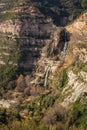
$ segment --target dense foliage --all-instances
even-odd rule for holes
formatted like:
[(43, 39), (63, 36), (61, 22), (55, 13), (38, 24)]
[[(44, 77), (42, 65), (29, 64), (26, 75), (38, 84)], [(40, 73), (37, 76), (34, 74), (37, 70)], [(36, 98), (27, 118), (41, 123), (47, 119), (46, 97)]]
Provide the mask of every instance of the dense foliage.
[(59, 25), (61, 25), (61, 19), (65, 17), (69, 17), (69, 15), (71, 20), (70, 21), (77, 17), (83, 10), (87, 5), (87, 4), (86, 0), (72, 0), (74, 1), (70, 0), (30, 0), (34, 2), (35, 2), (35, 3), (45, 15), (51, 16), (54, 20), (55, 23)]
[(0, 66), (0, 86), (4, 86), (2, 87), (7, 88), (8, 81), (12, 80), (16, 77), (18, 70), (18, 65), (21, 55), (19, 48), (19, 45), (16, 43), (12, 41), (10, 41), (6, 39), (3, 38), (3, 41), (1, 38), (0, 43), (0, 55), (1, 53), (0, 59), (2, 63)]
[[(0, 129), (3, 130), (35, 130), (54, 130), (86, 130), (87, 126), (87, 104), (86, 100), (82, 101), (81, 100), (81, 99), (76, 101), (73, 105), (71, 110), (66, 111), (66, 109), (61, 106), (57, 104), (54, 106), (53, 107), (50, 101), (48, 102), (47, 96), (45, 94), (43, 98), (42, 96), (39, 101), (41, 101), (42, 105), (38, 104), (40, 103), (38, 102), (29, 105), (28, 109), (28, 114), (25, 116), (28, 118), (24, 119), (20, 116), (20, 111), (16, 110), (12, 110), (0, 109)], [(49, 108), (48, 110), (47, 107), (44, 111), (45, 104), (44, 103), (46, 102)], [(43, 116), (41, 113), (42, 109), (43, 111)], [(30, 116), (29, 112), (33, 111), (32, 112)], [(47, 99), (47, 103), (46, 101), (45, 99)], [(35, 110), (36, 107), (36, 112)], [(46, 110), (47, 108), (47, 112)], [(33, 114), (35, 115), (32, 115)]]
[(87, 9), (87, 0), (82, 0), (82, 4), (81, 2), (83, 8), (86, 9)]

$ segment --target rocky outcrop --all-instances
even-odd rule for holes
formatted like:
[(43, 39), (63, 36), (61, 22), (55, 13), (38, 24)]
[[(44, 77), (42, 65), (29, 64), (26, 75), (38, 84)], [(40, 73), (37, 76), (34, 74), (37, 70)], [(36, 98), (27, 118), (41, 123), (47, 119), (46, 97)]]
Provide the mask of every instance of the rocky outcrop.
[[(65, 65), (69, 67), (67, 74), (68, 76), (68, 82), (65, 88), (63, 89), (62, 94), (64, 98), (63, 103), (62, 101), (62, 105), (68, 107), (71, 103), (75, 102), (79, 97), (83, 98), (82, 97), (87, 91), (87, 57), (86, 59), (87, 55), (87, 12), (84, 12), (82, 15), (71, 24), (65, 28), (70, 32), (68, 33), (72, 33), (70, 35), (70, 39), (68, 49), (68, 54), (65, 59)], [(71, 65), (69, 63), (71, 62)], [(71, 69), (70, 67), (72, 65)]]
[(64, 88), (62, 93), (64, 97), (64, 102), (63, 100), (62, 104), (64, 107), (68, 107), (70, 103), (72, 103), (76, 101), (80, 96), (84, 95), (85, 92), (87, 92), (87, 73), (83, 71), (79, 71), (76, 75), (73, 71), (69, 71), (71, 72), (68, 72), (68, 78), (69, 76), (67, 87)]
[[(0, 23), (0, 39), (3, 44), (1, 44), (2, 51), (0, 54), (0, 63), (1, 67), (2, 65), (6, 66), (7, 64), (9, 65), (16, 66), (22, 71), (19, 71), (23, 74), (30, 74), (33, 79), (37, 82), (35, 77), (39, 77), (35, 75), (40, 72), (38, 70), (44, 71), (45, 72), (46, 70), (46, 68), (50, 62), (50, 61), (53, 62), (57, 59), (59, 53), (60, 54), (62, 50), (63, 52), (64, 44), (64, 28), (62, 27), (58, 27), (55, 25), (53, 23), (52, 19), (45, 17), (36, 7), (30, 6), (20, 6), (18, 11), (17, 7), (12, 9), (14, 10), (13, 11), (11, 10), (8, 11), (3, 13), (2, 11), (1, 14), (4, 15), (6, 14), (4, 13), (15, 13), (15, 18), (13, 14), (12, 16), (14, 17), (10, 18), (6, 18), (8, 19), (1, 22)], [(53, 59), (49, 59), (53, 57), (56, 57)], [(42, 73), (44, 78), (44, 75), (45, 73)], [(4, 59), (7, 59), (5, 62)]]
[[(14, 91), (11, 96), (14, 98), (15, 97), (20, 98), (21, 94), (23, 96), (36, 96), (41, 94), (44, 92), (44, 88), (48, 88), (53, 91), (51, 92), (60, 94), (62, 88), (61, 87), (61, 84), (64, 84), (66, 77), (68, 77), (68, 83), (64, 86), (62, 86), (63, 87), (65, 87), (62, 92), (61, 96), (65, 97), (62, 103), (59, 103), (63, 105), (63, 106), (67, 106), (71, 103), (77, 100), (81, 95), (83, 93), (87, 92), (87, 78), (86, 69), (87, 69), (85, 65), (87, 64), (87, 30), (87, 13), (85, 13), (78, 19), (71, 24), (66, 27), (66, 31), (64, 27), (58, 27), (53, 23), (52, 19), (45, 17), (36, 7), (32, 6), (27, 6), (21, 5), (21, 6), (13, 8), (14, 9), (6, 10), (1, 12), (0, 15), (5, 16), (5, 15), (10, 13), (12, 17), (6, 17), (4, 21), (2, 16), (2, 18), (0, 25), (0, 67), (2, 71), (0, 71), (0, 85), (6, 86), (6, 88), (8, 83), (8, 89), (14, 89)], [(75, 74), (73, 70), (74, 68), (79, 71)], [(16, 81), (12, 82), (10, 80), (16, 79), (14, 78), (18, 79)], [(62, 75), (64, 69), (66, 69), (67, 68), (66, 72)], [(5, 105), (9, 106), (8, 102), (6, 100)], [(3, 99), (0, 104), (4, 103)], [(80, 66), (77, 65), (82, 65)], [(82, 66), (83, 68), (80, 67)], [(15, 75), (16, 77), (13, 76)]]
[[(71, 24), (66, 27), (69, 32), (74, 35), (74, 39), (78, 38), (79, 40), (84, 38), (87, 39), (87, 12), (85, 12)], [(75, 36), (76, 34), (76, 38)]]

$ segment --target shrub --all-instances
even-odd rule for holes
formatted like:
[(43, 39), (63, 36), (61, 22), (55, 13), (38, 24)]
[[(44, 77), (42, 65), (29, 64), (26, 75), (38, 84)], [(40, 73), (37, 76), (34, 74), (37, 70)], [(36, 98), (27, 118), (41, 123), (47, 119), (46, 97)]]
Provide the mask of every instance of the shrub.
[[(0, 85), (6, 89), (9, 81), (14, 80), (16, 77), (18, 73), (19, 67), (19, 62), (21, 55), (19, 48), (19, 45), (16, 43), (12, 41), (10, 41), (7, 39), (1, 39), (0, 42), (0, 49), (2, 60), (5, 64), (3, 65), (0, 64)], [(3, 55), (3, 54), (5, 52), (9, 55)], [(8, 47), (5, 49), (3, 48)]]
[(65, 87), (68, 81), (68, 76), (66, 71), (65, 68), (62, 72), (61, 77), (62, 77), (61, 82), (60, 88), (61, 86), (61, 88)]
[(15, 79), (18, 68), (19, 67), (14, 66), (16, 67), (9, 65), (8, 66), (4, 66), (0, 67), (0, 85), (3, 86), (4, 89), (7, 89), (7, 85), (10, 80)]
[(31, 115), (37, 115), (35, 116), (39, 115), (39, 116), (43, 115), (43, 111), (50, 107), (52, 107), (55, 102), (55, 101), (57, 98), (58, 97), (53, 95), (49, 95), (45, 96), (47, 95), (43, 95), (38, 99), (36, 100), (38, 101), (32, 102), (33, 103), (29, 104), (28, 109), (29, 112), (33, 114)]
[(87, 0), (82, 0), (82, 4), (81, 2), (83, 8), (86, 9), (87, 9)]
[(57, 123), (57, 122), (61, 122), (62, 123), (66, 122), (67, 118), (66, 117), (66, 110), (61, 106), (56, 106), (54, 107), (49, 109), (44, 115), (43, 122), (48, 125), (53, 125)]
[(77, 127), (80, 127), (84, 129), (85, 130), (86, 130), (87, 126), (87, 104), (83, 103), (79, 100), (78, 100), (74, 103), (73, 108), (72, 116), (73, 122)]
[(6, 110), (7, 109), (0, 109), (0, 124), (3, 123), (7, 123)]

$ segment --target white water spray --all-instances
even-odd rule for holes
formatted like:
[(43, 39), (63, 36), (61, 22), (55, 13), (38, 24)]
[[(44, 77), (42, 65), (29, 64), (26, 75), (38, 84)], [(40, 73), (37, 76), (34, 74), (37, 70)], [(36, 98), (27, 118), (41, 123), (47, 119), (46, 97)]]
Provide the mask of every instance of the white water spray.
[(48, 75), (51, 68), (53, 64), (52, 64), (50, 65), (49, 65), (46, 71), (45, 77), (44, 84), (45, 89), (47, 89), (47, 85)]
[(63, 55), (62, 59), (64, 59), (66, 55), (66, 51), (68, 43), (66, 39), (67, 35), (66, 29), (64, 32), (65, 32), (64, 39), (65, 39), (64, 42)]
[[(66, 39), (67, 35), (66, 29), (64, 32), (65, 33), (64, 38), (64, 45), (63, 52), (62, 61), (64, 59), (66, 55), (66, 51), (68, 43)], [(53, 65), (53, 63), (49, 65), (46, 71), (45, 77), (44, 84), (45, 89), (47, 89), (47, 83), (49, 72), (51, 68)]]

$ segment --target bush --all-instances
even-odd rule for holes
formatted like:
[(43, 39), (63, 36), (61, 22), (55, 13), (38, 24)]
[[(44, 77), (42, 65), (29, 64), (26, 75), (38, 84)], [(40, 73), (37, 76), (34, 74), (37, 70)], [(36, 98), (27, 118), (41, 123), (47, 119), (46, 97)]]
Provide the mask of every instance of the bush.
[(0, 109), (0, 124), (3, 123), (7, 123), (6, 110), (7, 109)]
[(74, 103), (73, 108), (72, 116), (73, 122), (77, 127), (80, 127), (84, 129), (85, 130), (86, 130), (87, 126), (87, 104), (83, 103), (79, 100), (78, 100)]
[(44, 114), (43, 121), (44, 123), (48, 125), (53, 125), (57, 123), (58, 122), (65, 123), (67, 119), (66, 116), (66, 110), (61, 106), (56, 106), (51, 108)]
[(14, 80), (16, 78), (16, 74), (18, 69), (18, 67), (14, 66), (16, 67), (12, 66), (8, 65), (9, 66), (4, 66), (0, 67), (0, 85), (3, 86), (4, 89), (9, 89), (7, 87), (8, 83), (10, 80)]
[(87, 0), (82, 0), (82, 4), (81, 2), (83, 8), (86, 9), (87, 9)]
[[(15, 79), (18, 73), (19, 67), (18, 63), (19, 64), (20, 57), (21, 59), (21, 54), (19, 49), (19, 45), (17, 43), (10, 41), (7, 39), (1, 39), (0, 42), (0, 51), (2, 59), (1, 59), (4, 63), (4, 65), (0, 64), (0, 86), (5, 87), (3, 88), (7, 88), (8, 82)], [(3, 53), (7, 53), (9, 55), (4, 55)], [(3, 48), (8, 47), (5, 49)]]
[(33, 114), (31, 115), (34, 115), (38, 116), (39, 114), (39, 116), (43, 115), (44, 110), (48, 109), (46, 108), (52, 107), (55, 102), (55, 101), (57, 98), (58, 97), (53, 95), (49, 95), (45, 96), (47, 95), (43, 95), (38, 99), (36, 99), (38, 100), (34, 102), (30, 104), (29, 103), (28, 110), (29, 112)]
[(66, 71), (65, 68), (62, 72), (61, 77), (62, 77), (61, 82), (60, 88), (61, 86), (61, 88), (65, 87), (68, 82), (68, 76)]
[(33, 121), (29, 120), (22, 120), (21, 122), (17, 120), (11, 121), (13, 122), (10, 121), (7, 126), (5, 125), (0, 126), (0, 130), (49, 130), (49, 128), (48, 127), (43, 125), (42, 123), (37, 123), (39, 122), (33, 119), (31, 120)]

